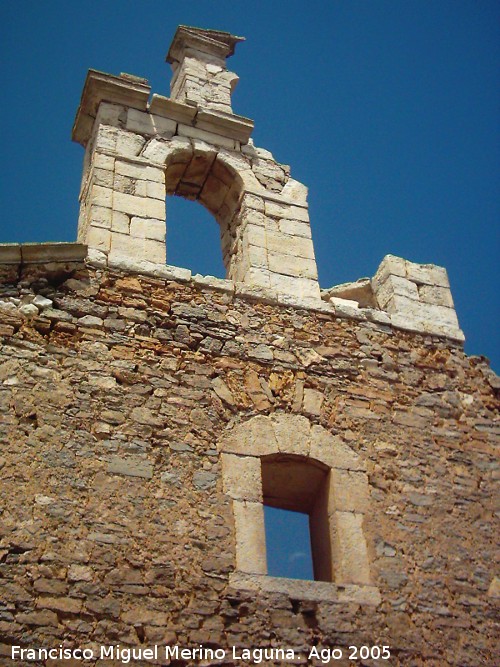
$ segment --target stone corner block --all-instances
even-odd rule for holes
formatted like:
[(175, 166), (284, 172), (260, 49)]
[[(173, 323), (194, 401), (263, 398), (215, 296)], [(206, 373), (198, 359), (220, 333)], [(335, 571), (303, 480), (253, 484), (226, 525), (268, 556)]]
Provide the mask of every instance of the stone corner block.
[(387, 278), (391, 275), (406, 278), (406, 260), (403, 258), (389, 254), (384, 257), (377, 270), (372, 280), (372, 284), (378, 285), (384, 283)]
[(337, 531), (337, 538), (339, 547), (338, 560), (338, 569), (336, 573), (336, 579), (338, 583), (359, 584), (371, 584), (371, 580), (367, 547), (362, 527), (363, 523), (364, 515), (359, 513), (340, 511), (335, 512), (335, 520)]
[(330, 479), (329, 508), (329, 512), (335, 511), (352, 512), (363, 514), (367, 511), (369, 504), (369, 488), (368, 479), (366, 473), (359, 471), (345, 470), (335, 468), (331, 470)]

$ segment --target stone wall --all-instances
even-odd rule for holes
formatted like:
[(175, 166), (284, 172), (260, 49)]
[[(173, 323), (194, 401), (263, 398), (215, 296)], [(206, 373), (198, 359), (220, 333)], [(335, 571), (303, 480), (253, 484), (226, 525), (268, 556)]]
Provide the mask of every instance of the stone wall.
[[(465, 356), (459, 344), (447, 338), (399, 330), (386, 323), (337, 316), (332, 308), (299, 308), (233, 291), (228, 284), (147, 276), (85, 265), (77, 252), (60, 249), (58, 261), (3, 265), (0, 307), (1, 362), (0, 371), (0, 656), (9, 665), (11, 646), (97, 646), (101, 644), (142, 647), (158, 644), (213, 647), (292, 646), (302, 658), (300, 664), (323, 664), (306, 658), (310, 646), (390, 645), (391, 659), (362, 664), (494, 666), (499, 592), (494, 500), (498, 468), (495, 449), (498, 380), (483, 358)], [(222, 469), (221, 441), (254, 419), (286, 420), (288, 415), (326, 433), (364, 465), (369, 497), (361, 512), (372, 596), (359, 595), (349, 584), (246, 578), (238, 571), (234, 499)], [(197, 660), (176, 660), (171, 665), (199, 664)], [(236, 664), (231, 659), (204, 664)], [(122, 664), (106, 660), (94, 664)]]

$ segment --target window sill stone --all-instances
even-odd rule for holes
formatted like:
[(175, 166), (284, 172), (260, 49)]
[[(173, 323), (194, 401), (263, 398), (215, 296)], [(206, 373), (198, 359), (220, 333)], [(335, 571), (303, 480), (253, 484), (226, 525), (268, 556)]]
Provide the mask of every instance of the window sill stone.
[(230, 584), (235, 588), (243, 590), (258, 591), (264, 593), (283, 593), (294, 599), (340, 603), (356, 603), (376, 606), (381, 603), (381, 596), (378, 588), (374, 586), (352, 584), (340, 585), (335, 583), (274, 577), (260, 574), (252, 574), (240, 572), (233, 572), (230, 576)]

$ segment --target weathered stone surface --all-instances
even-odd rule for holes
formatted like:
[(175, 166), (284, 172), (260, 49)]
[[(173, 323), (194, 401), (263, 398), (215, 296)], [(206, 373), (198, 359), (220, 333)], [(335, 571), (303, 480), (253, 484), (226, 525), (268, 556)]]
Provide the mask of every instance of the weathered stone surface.
[(108, 472), (134, 477), (139, 477), (147, 479), (151, 479), (153, 475), (153, 466), (148, 462), (138, 458), (139, 457), (132, 457), (125, 459), (115, 456), (110, 459), (108, 463)]
[(429, 265), (421, 265), (388, 255), (381, 264), (372, 282), (373, 292), (379, 307), (391, 314), (391, 323), (395, 326), (410, 330), (449, 336), (456, 340), (464, 340), (463, 334), (460, 329), (454, 308), (445, 268)]
[(330, 511), (335, 511), (365, 513), (369, 508), (368, 489), (369, 491), (368, 480), (366, 474), (359, 471), (343, 470), (334, 468), (331, 472), (330, 489)]
[(224, 490), (228, 495), (235, 499), (245, 500), (249, 501), (262, 502), (262, 493), (258, 491), (261, 487), (260, 480), (261, 472), (260, 459), (252, 456), (248, 457), (242, 457), (229, 454), (223, 454), (222, 459)]
[(500, 598), (500, 578), (498, 577), (494, 577), (489, 587), (488, 592), (488, 596), (489, 596), (493, 598)]
[[(357, 584), (370, 584), (371, 582), (369, 562), (366, 544), (362, 531), (363, 515), (352, 512), (346, 512), (338, 511), (336, 514), (336, 524), (338, 533), (336, 537), (338, 541), (340, 554), (339, 571), (336, 576), (336, 581)], [(347, 581), (350, 577), (351, 581)]]
[[(331, 601), (356, 606), (360, 613), (345, 609), (354, 637), (395, 627), (410, 596), (421, 596), (411, 615), (425, 626), (429, 607), (448, 607), (457, 621), (483, 623), (485, 641), (494, 636), (491, 624), (478, 606), (462, 606), (465, 588), (492, 605), (497, 596), (489, 553), (491, 522), (480, 518), (494, 498), (494, 390), (482, 365), (469, 359), (452, 343), (335, 317), (331, 313), (260, 302), (179, 278), (168, 266), (162, 279), (135, 272), (95, 269), (53, 286), (50, 299), (59, 307), (44, 310), (49, 327), (43, 338), (35, 338), (36, 318), (22, 321), (14, 347), (5, 337), (1, 348), (0, 382), (9, 399), (3, 404), (1, 438), (8, 438), (2, 470), (2, 506), (17, 513), (6, 534), (22, 545), (26, 522), (37, 520), (35, 568), (33, 586), (25, 587), (26, 564), (9, 560), (29, 555), (15, 546), (1, 565), (17, 585), (1, 580), (2, 598), (33, 605), (13, 612), (17, 625), (7, 632), (14, 643), (27, 628), (36, 628), (41, 637), (71, 635), (78, 644), (96, 638), (89, 616), (113, 623), (138, 622), (135, 609), (164, 633), (180, 612), (196, 626), (195, 613), (185, 609), (179, 595), (202, 573), (211, 573), (202, 590), (194, 593), (193, 606), (214, 599), (210, 619), (218, 619), (237, 580), (239, 597), (250, 594), (252, 614), (264, 615), (256, 629), (274, 627), (268, 610), (275, 608), (275, 596), (299, 595), (301, 600), (316, 600), (323, 618), (332, 616)], [(260, 471), (261, 457), (285, 455), (315, 460), (330, 469), (331, 501), (339, 538), (340, 560), (333, 570), (343, 584), (297, 582), (265, 577)], [(22, 298), (32, 304), (37, 293), (27, 283), (10, 285), (4, 313), (17, 313)], [(446, 592), (421, 583), (442, 576), (444, 566), (450, 585)], [(360, 362), (370, 358), (378, 369), (388, 364), (398, 383)], [(460, 546), (471, 565), (442, 557)], [(301, 616), (293, 613), (283, 632), (294, 633)], [(172, 564), (162, 583), (151, 573), (163, 565)], [(174, 337), (181, 326), (190, 344), (183, 348)], [(392, 629), (389, 641), (405, 643), (407, 637)], [(29, 481), (22, 486), (18, 478), (29, 461)], [(388, 605), (373, 615), (366, 610), (382, 600)], [(226, 341), (215, 355), (206, 341)], [(68, 527), (78, 526), (78, 553)], [(103, 326), (88, 326), (87, 315), (103, 321)], [(332, 635), (322, 625), (318, 631), (324, 639)], [(240, 567), (248, 570), (250, 579), (242, 580)], [(477, 592), (476, 572), (481, 574), (481, 592)], [(60, 330), (59, 325), (73, 325), (71, 332)], [(346, 571), (357, 583), (346, 583)], [(415, 652), (424, 654), (417, 640)]]
[(266, 571), (265, 546), (262, 542), (264, 534), (263, 528), (264, 520), (263, 505), (259, 502), (242, 501), (236, 500), (233, 503), (234, 520), (237, 525), (236, 532), (238, 536), (239, 543), (236, 552), (238, 556), (236, 563), (237, 569), (242, 572), (256, 574), (264, 574)]

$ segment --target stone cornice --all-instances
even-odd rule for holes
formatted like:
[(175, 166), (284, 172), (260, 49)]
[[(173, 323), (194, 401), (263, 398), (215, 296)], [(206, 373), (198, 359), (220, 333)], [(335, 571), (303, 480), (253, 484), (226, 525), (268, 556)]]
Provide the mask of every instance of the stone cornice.
[(245, 37), (239, 37), (227, 32), (189, 27), (189, 26), (180, 25), (177, 29), (166, 57), (167, 62), (172, 63), (180, 61), (182, 57), (183, 51), (187, 48), (192, 48), (202, 52), (224, 58), (232, 56), (237, 43), (244, 41)]
[(34, 264), (78, 262), (83, 262), (87, 256), (87, 246), (80, 243), (65, 242), (57, 243), (47, 242), (49, 243), (2, 244), (0, 244), (0, 265), (15, 265)]
[(85, 146), (89, 138), (100, 103), (104, 101), (137, 109), (142, 111), (146, 110), (151, 89), (146, 79), (126, 74), (117, 76), (90, 69), (87, 74), (79, 106), (76, 115), (72, 131), (72, 139)]

